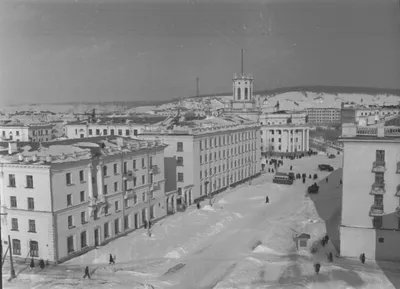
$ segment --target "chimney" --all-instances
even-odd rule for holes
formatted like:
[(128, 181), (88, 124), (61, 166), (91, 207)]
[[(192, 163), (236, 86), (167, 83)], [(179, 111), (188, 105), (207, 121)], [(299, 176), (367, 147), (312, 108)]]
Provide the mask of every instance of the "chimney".
[(17, 142), (8, 142), (8, 154), (10, 154), (10, 155), (18, 151), (18, 149)]

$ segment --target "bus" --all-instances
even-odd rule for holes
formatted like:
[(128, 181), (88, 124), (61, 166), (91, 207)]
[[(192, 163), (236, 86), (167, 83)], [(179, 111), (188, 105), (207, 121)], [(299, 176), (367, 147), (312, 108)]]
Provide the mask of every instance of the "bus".
[(278, 172), (274, 175), (273, 179), (273, 183), (281, 184), (292, 185), (293, 183), (293, 179), (288, 175), (290, 174)]

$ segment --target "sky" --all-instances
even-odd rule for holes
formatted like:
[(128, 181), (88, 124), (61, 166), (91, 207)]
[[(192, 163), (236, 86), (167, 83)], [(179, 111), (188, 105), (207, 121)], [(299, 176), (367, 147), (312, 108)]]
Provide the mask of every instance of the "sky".
[(196, 78), (200, 79), (200, 94), (231, 92), (233, 73), (240, 73), (240, 49), (244, 48), (244, 71), (255, 76), (255, 89), (260, 90), (291, 86), (312, 85), (361, 86), (367, 87), (400, 88), (400, 9), (398, 0), (216, 0), (157, 0), (1, 0), (0, 7), (0, 104), (80, 101), (162, 100), (177, 97), (192, 96), (196, 94)]

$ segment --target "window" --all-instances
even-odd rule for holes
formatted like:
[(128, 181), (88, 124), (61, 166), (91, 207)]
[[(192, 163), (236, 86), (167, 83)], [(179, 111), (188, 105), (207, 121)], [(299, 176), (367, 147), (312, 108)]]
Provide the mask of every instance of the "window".
[(126, 129), (125, 131), (125, 135), (128, 136), (130, 135), (130, 133), (129, 129)]
[(12, 226), (11, 230), (14, 231), (18, 231), (18, 219), (16, 218), (12, 218), (11, 221)]
[(118, 182), (114, 182), (114, 192), (118, 192)]
[(123, 135), (123, 133), (122, 129), (118, 129), (118, 135), (121, 136)]
[(128, 186), (128, 181), (126, 180), (124, 180), (124, 190), (128, 190), (129, 189)]
[(80, 191), (80, 201), (83, 202), (85, 201), (85, 191)]
[(34, 198), (28, 197), (28, 209), (30, 210), (34, 210)]
[(178, 173), (178, 182), (183, 182), (184, 181), (184, 177), (183, 173)]
[(142, 175), (142, 184), (145, 184), (145, 175)]
[(32, 232), (35, 233), (36, 231), (36, 229), (35, 220), (28, 220), (28, 223), (29, 227), (28, 232)]
[(120, 231), (119, 226), (119, 219), (115, 219), (114, 223), (114, 227), (115, 231), (114, 230), (115, 235), (119, 234)]
[(142, 158), (142, 168), (145, 168), (145, 160), (146, 159)]
[(151, 156), (150, 155), (149, 162), (151, 168), (153, 165), (153, 160)]
[(155, 213), (154, 206), (153, 204), (150, 208), (150, 220), (153, 220), (155, 218), (155, 214), (153, 213)]
[(86, 213), (85, 212), (81, 212), (81, 224), (85, 224), (86, 222)]
[(146, 192), (143, 192), (142, 195), (142, 202), (145, 202), (146, 200)]
[(374, 205), (379, 206), (383, 206), (383, 196), (381, 195), (374, 195)]
[(200, 164), (204, 163), (203, 162), (202, 159), (202, 155), (200, 155)]
[(125, 216), (124, 217), (124, 226), (125, 230), (129, 228), (129, 216), (127, 215)]
[(133, 169), (136, 170), (136, 160), (133, 160)]
[(100, 129), (96, 129), (96, 135), (100, 135)]
[(135, 176), (133, 179), (133, 186), (136, 187), (137, 185), (137, 179)]
[(110, 132), (111, 135), (114, 135), (114, 129), (111, 129)]
[(109, 237), (109, 225), (110, 224), (106, 223), (104, 225), (104, 237), (105, 239)]
[(380, 243), (384, 243), (384, 239), (385, 238), (381, 237), (379, 238), (378, 239), (379, 244)]
[(74, 227), (73, 220), (73, 216), (68, 216), (68, 228), (70, 228)]
[(74, 252), (74, 241), (73, 236), (71, 236), (67, 238), (67, 249), (68, 253), (70, 253)]
[(103, 208), (105, 216), (106, 215), (110, 214), (109, 213), (109, 206), (107, 203)]
[(376, 228), (381, 228), (382, 226), (382, 217), (380, 216), (375, 216), (373, 219), (373, 227)]
[(129, 200), (128, 199), (124, 199), (124, 203), (126, 209), (127, 208), (129, 207)]
[(12, 240), (12, 244), (13, 254), (16, 255), (21, 255), (21, 245), (20, 240), (16, 239), (14, 239)]
[(17, 198), (15, 196), (11, 196), (10, 199), (10, 204), (12, 208), (16, 208), (17, 206)]
[(376, 150), (376, 162), (379, 163), (384, 163), (385, 161), (385, 151), (383, 150)]
[(103, 129), (103, 135), (107, 135), (108, 133), (107, 134), (107, 129)]
[(117, 174), (118, 172), (118, 168), (117, 164), (114, 164), (113, 167), (114, 174)]
[(203, 150), (202, 143), (201, 139), (199, 142), (200, 150)]
[(89, 129), (89, 135), (92, 135), (93, 133), (92, 129)]
[(123, 164), (123, 173), (126, 174), (127, 174), (127, 164), (126, 160)]
[(107, 176), (108, 174), (108, 170), (107, 166), (103, 166), (103, 176)]
[(179, 152), (183, 152), (183, 143), (181, 142), (177, 142), (177, 151)]
[(81, 248), (83, 248), (87, 247), (87, 235), (86, 231), (82, 232), (81, 231), (80, 238), (81, 244)]
[(9, 187), (15, 187), (16, 185), (15, 179), (15, 175), (13, 174), (9, 174)]
[(119, 201), (115, 201), (115, 212), (118, 212), (119, 210)]
[(67, 206), (71, 206), (72, 204), (72, 196), (73, 195), (69, 194), (67, 196)]
[(29, 188), (33, 188), (33, 176), (31, 175), (27, 175), (26, 178), (26, 187)]
[(71, 173), (66, 173), (66, 185), (71, 185)]
[(38, 249), (38, 242), (36, 241), (31, 241), (29, 242), (30, 252), (30, 256), (33, 257), (37, 257), (39, 256), (38, 251), (39, 247)]
[(137, 197), (136, 192), (133, 197), (133, 202), (135, 206), (137, 203)]
[(134, 136), (137, 136), (138, 134), (138, 130), (136, 129), (134, 129)]
[(80, 170), (79, 173), (80, 182), (84, 182), (84, 171), (82, 170)]
[(106, 195), (108, 194), (108, 186), (106, 185), (102, 186), (104, 187), (104, 193), (103, 191), (104, 195)]
[[(183, 166), (183, 157), (177, 157), (177, 166)], [(200, 163), (201, 161), (201, 155), (200, 157)]]
[(153, 183), (153, 175), (151, 172), (149, 176), (150, 178), (149, 182), (152, 183)]

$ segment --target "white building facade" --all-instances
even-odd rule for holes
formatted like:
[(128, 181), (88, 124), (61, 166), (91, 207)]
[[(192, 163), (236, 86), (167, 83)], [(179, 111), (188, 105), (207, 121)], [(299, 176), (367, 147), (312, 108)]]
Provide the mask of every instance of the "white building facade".
[(261, 137), (262, 153), (274, 153), (272, 152), (286, 153), (307, 152), (309, 149), (309, 132), (310, 128), (306, 125), (294, 125), (287, 124), (283, 125), (277, 125), (261, 126)]
[(400, 240), (400, 127), (379, 125), (374, 127), (361, 127), (354, 124), (343, 124), (341, 140), (344, 144), (343, 155), (343, 189), (342, 212), (340, 230), (340, 250), (342, 256), (358, 258), (362, 252), (368, 259), (400, 261), (400, 252), (399, 248)]
[(42, 142), (51, 141), (53, 137), (52, 133), (53, 133), (54, 124), (48, 123), (25, 124), (21, 123), (9, 123), (5, 124), (0, 124), (0, 140), (3, 141), (10, 140), (10, 141), (33, 142)]
[(62, 262), (91, 249), (105, 244), (112, 240), (143, 226), (144, 221), (162, 219), (166, 214), (164, 183), (164, 150), (166, 146), (157, 141), (140, 141), (124, 138), (109, 138), (88, 139), (80, 143), (76, 140), (72, 140), (49, 143), (47, 147), (41, 147), (29, 152), (18, 151), (14, 148), (10, 148), (11, 154), (4, 154), (0, 159), (2, 193), (1, 198), (2, 222), (2, 236), (11, 235), (14, 258), (25, 259), (27, 256), (52, 262)]

